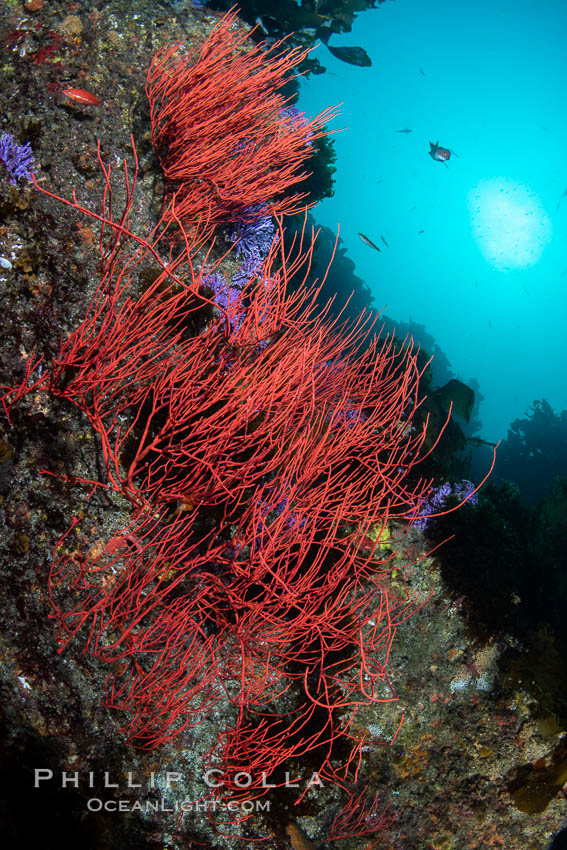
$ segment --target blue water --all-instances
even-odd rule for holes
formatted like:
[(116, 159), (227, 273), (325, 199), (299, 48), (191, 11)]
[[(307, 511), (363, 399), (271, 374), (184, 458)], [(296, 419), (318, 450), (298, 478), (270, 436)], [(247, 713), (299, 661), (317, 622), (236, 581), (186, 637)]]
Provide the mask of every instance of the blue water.
[[(322, 44), (315, 53), (329, 71), (302, 84), (300, 107), (311, 114), (342, 101), (341, 116), (334, 125), (348, 128), (335, 136), (338, 159), (335, 196), (316, 207), (317, 221), (340, 232), (358, 274), (371, 288), (377, 307), (395, 319), (423, 323), (447, 355), (457, 376), (465, 381), (477, 377), (484, 400), (481, 405), (482, 435), (491, 441), (504, 436), (511, 420), (524, 414), (533, 400), (545, 397), (557, 411), (567, 408), (565, 341), (567, 261), (567, 159), (567, 5), (561, 0), (478, 0), (474, 2), (398, 0), (360, 14), (351, 34), (331, 37), (333, 47), (361, 45), (372, 58), (372, 68), (353, 67), (335, 59)], [(429, 142), (437, 142), (454, 152), (447, 165), (428, 157)], [(380, 254), (363, 244), (356, 235), (360, 230), (382, 248)], [(410, 127), (410, 135), (395, 132)]]

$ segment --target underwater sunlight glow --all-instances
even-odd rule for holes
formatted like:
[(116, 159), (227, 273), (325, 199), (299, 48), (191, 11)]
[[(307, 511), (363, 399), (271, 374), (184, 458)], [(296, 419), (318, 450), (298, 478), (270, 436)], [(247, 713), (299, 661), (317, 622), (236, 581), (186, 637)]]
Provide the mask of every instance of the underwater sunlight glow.
[(483, 181), (470, 193), (469, 202), (474, 235), (486, 260), (499, 270), (518, 269), (535, 265), (552, 236), (551, 222), (535, 193), (531, 192), (528, 187), (514, 183), (510, 178), (499, 177)]

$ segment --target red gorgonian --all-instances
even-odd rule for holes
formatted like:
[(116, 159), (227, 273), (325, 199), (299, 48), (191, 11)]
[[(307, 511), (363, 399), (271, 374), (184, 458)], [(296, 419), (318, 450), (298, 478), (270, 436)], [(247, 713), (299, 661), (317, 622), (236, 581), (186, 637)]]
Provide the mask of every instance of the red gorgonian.
[[(112, 215), (110, 169), (104, 166), (103, 210), (100, 215), (34, 184), (39, 191), (101, 223), (101, 277), (84, 316), (48, 365), (30, 357), (24, 382), (4, 391), (3, 404), (7, 414), (32, 391), (73, 404), (85, 417), (103, 452), (104, 480), (73, 479), (120, 494), (131, 503), (131, 521), (98, 553), (76, 557), (64, 535), (54, 552), (48, 584), (62, 652), (72, 640), (109, 665), (106, 704), (122, 712), (122, 732), (134, 745), (150, 749), (198, 726), (220, 705), (227, 720), (207, 758), (220, 774), (218, 793), (236, 799), (265, 793), (264, 779), (279, 785), (283, 764), (308, 753), (321, 777), (346, 785), (356, 776), (362, 744), (353, 723), (358, 707), (396, 699), (387, 670), (395, 630), (424, 600), (391, 592), (389, 577), (395, 560), (391, 545), (426, 498), (432, 482), (418, 478), (415, 468), (423, 458), (427, 424), (418, 414), (419, 367), (412, 340), (399, 341), (375, 332), (376, 317), (368, 314), (348, 325), (317, 300), (322, 285), (309, 274), (317, 234), (304, 229), (286, 251), (281, 213), (297, 210), (301, 197), (286, 195), (308, 153), (305, 122), (276, 121), (284, 101), (277, 90), (301, 54), (242, 52), (232, 12), (219, 23), (191, 66), (178, 45), (158, 52), (148, 76), (153, 138), (166, 178), (167, 191), (161, 219), (148, 236), (138, 236), (129, 226), (136, 181), (125, 169), (126, 207), (118, 220)], [(206, 282), (221, 263), (209, 238), (214, 226), (246, 208), (263, 208), (277, 215), (277, 238), (236, 295), (219, 306)], [(309, 133), (323, 133), (321, 115), (309, 125)], [(244, 790), (236, 779), (243, 770), (252, 778)], [(228, 88), (237, 107), (234, 112), (225, 103)]]

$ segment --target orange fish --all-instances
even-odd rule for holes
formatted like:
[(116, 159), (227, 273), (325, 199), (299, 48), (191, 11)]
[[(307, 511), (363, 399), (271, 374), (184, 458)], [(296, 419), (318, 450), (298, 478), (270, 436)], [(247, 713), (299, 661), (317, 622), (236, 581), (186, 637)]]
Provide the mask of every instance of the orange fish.
[(86, 90), (77, 88), (69, 88), (64, 90), (63, 89), (63, 94), (73, 102), (82, 105), (89, 105), (98, 106), (101, 102), (98, 98)]
[(292, 847), (296, 850), (315, 850), (315, 846), (296, 823), (289, 823), (285, 830), (290, 840)]
[(434, 143), (429, 142), (430, 148), (429, 155), (436, 161), (442, 162), (446, 162), (450, 158), (451, 154), (450, 150), (443, 147), (439, 146), (438, 142)]

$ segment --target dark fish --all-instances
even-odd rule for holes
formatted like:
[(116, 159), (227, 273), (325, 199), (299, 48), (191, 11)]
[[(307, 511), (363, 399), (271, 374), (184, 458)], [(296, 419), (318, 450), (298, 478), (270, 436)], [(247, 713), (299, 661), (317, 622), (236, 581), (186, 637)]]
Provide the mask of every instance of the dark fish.
[(380, 179), (376, 181), (377, 184), (381, 184), (379, 183), (383, 182), (383, 179)]
[(396, 130), (397, 133), (408, 134), (412, 133), (413, 132), (412, 129), (408, 128), (404, 128), (402, 129)]
[(383, 235), (381, 235), (381, 239), (385, 246), (388, 247), (390, 246), (386, 240)]
[(419, 67), (419, 71), (421, 75), (425, 77), (426, 75), (424, 71), (421, 67)]
[(328, 48), (332, 55), (339, 60), (352, 65), (363, 67), (368, 67), (372, 65), (371, 59), (365, 50), (360, 47), (334, 47), (327, 45)]
[(447, 384), (431, 393), (429, 397), (427, 406), (431, 409), (434, 405), (438, 405), (447, 413), (450, 409), (452, 414), (458, 416), (468, 422), (474, 406), (474, 391), (464, 383), (456, 379), (452, 379)]
[(492, 323), (489, 319), (488, 323), (488, 327), (491, 328), (493, 327)]
[(359, 232), (358, 235), (360, 239), (361, 239), (363, 243), (377, 251), (380, 252), (380, 248), (375, 244), (366, 236), (362, 233)]
[(449, 149), (439, 146), (438, 142), (434, 143), (429, 142), (430, 148), (429, 155), (436, 161), (442, 162), (446, 162), (451, 157), (451, 152)]
[(424, 407), (435, 421), (442, 421), (450, 410), (453, 416), (457, 416), (469, 423), (474, 404), (474, 391), (461, 381), (454, 378), (446, 384), (433, 392), (428, 393), (424, 400)]
[(422, 234), (426, 231), (423, 230), (420, 230), (419, 229), (418, 234)]

